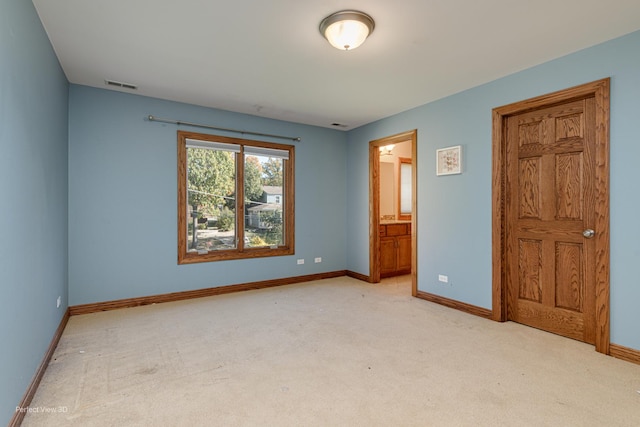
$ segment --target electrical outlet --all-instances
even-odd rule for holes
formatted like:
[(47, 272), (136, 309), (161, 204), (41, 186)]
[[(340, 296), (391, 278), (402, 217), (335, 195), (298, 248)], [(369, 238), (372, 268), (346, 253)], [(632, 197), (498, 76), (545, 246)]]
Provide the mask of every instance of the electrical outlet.
[(441, 282), (446, 283), (449, 281), (448, 276), (439, 274), (438, 276), (438, 280)]
[(300, 265), (304, 264), (304, 259), (297, 259), (297, 264)]
[(322, 258), (320, 257), (316, 257), (314, 260), (315, 263), (320, 263), (322, 262)]
[(56, 303), (56, 307), (59, 308), (61, 305), (61, 296), (58, 296), (57, 299)]

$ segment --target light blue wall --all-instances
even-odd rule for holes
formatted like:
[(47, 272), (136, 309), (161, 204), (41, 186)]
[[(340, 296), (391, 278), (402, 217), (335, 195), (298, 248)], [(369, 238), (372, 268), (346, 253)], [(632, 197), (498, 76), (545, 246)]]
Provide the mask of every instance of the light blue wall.
[[(69, 291), (72, 305), (159, 294), (340, 270), (344, 270), (346, 263), (346, 134), (339, 131), (295, 124), (72, 84), (70, 89), (69, 202)], [(296, 177), (295, 255), (291, 256), (205, 263), (193, 265), (177, 265), (177, 126), (144, 120), (150, 114), (161, 117), (257, 132), (301, 137), (302, 141), (295, 144)], [(297, 258), (305, 258), (305, 264), (300, 266), (295, 263)], [(314, 257), (323, 257), (319, 265), (313, 262)], [(207, 133), (206, 129), (190, 128), (195, 131)]]
[[(22, 0), (3, 0), (0, 5), (0, 287), (3, 296), (0, 318), (0, 426), (8, 423), (42, 359), (67, 306), (67, 162), (68, 84), (31, 2)], [(62, 296), (62, 307), (56, 309), (56, 298)]]
[[(351, 131), (348, 144), (348, 181), (347, 228), (349, 232), (347, 243), (347, 268), (368, 275), (368, 223), (364, 220), (368, 215), (368, 141), (413, 129), (418, 129), (418, 227), (418, 286), (420, 290), (491, 309), (491, 108), (607, 77), (611, 77), (611, 316), (611, 342), (640, 350), (640, 309), (640, 280), (636, 269), (640, 262), (640, 228), (637, 224), (640, 201), (638, 197), (640, 145), (638, 141), (638, 121), (640, 117), (640, 31), (526, 70)], [(454, 145), (463, 145), (464, 174), (437, 178), (435, 174), (435, 149)], [(437, 283), (438, 274), (449, 275), (450, 286)]]

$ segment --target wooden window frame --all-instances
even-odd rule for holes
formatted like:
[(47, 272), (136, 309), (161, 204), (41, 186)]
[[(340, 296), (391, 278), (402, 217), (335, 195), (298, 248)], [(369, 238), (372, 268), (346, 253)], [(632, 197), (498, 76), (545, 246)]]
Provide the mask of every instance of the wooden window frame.
[[(178, 218), (178, 264), (185, 264), (266, 257), (292, 255), (296, 252), (294, 246), (295, 240), (295, 193), (294, 189), (295, 151), (295, 146), (254, 140), (250, 140), (207, 134), (184, 131), (178, 131), (178, 151), (177, 155), (178, 163), (178, 198), (177, 202)], [(188, 220), (187, 215), (187, 139), (191, 139), (221, 143), (240, 145), (242, 149), (236, 159), (236, 204), (236, 236), (238, 240), (238, 245), (235, 249), (210, 251), (206, 253), (188, 252), (187, 231)], [(248, 248), (244, 246), (244, 146), (283, 150), (288, 151), (290, 157), (283, 161), (283, 193), (284, 201), (283, 210), (284, 243), (276, 247), (260, 247)]]

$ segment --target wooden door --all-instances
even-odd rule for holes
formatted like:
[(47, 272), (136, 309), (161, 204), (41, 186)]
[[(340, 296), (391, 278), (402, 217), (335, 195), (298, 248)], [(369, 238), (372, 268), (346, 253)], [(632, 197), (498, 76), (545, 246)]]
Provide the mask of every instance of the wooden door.
[[(595, 342), (595, 350), (608, 355), (610, 350), (609, 175), (609, 105), (610, 79), (606, 78), (493, 109), (492, 146), (493, 167), (492, 178), (492, 283), (492, 318), (497, 321), (514, 320), (588, 342)], [(590, 240), (579, 233), (592, 228), (595, 234)]]
[(507, 294), (507, 319), (589, 343), (595, 344), (596, 329), (595, 242), (595, 208), (596, 203), (595, 182), (596, 173), (595, 152), (595, 97), (584, 98), (511, 116), (506, 120), (506, 194), (507, 234), (506, 238)]

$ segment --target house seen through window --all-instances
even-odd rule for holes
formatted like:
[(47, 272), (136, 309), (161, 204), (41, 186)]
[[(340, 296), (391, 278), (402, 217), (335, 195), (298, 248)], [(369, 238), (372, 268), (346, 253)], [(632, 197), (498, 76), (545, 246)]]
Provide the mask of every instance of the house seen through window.
[(293, 254), (294, 235), (293, 224), (293, 166), (294, 146), (279, 144), (179, 131), (178, 136), (179, 185), (178, 192), (178, 262), (186, 263)]

